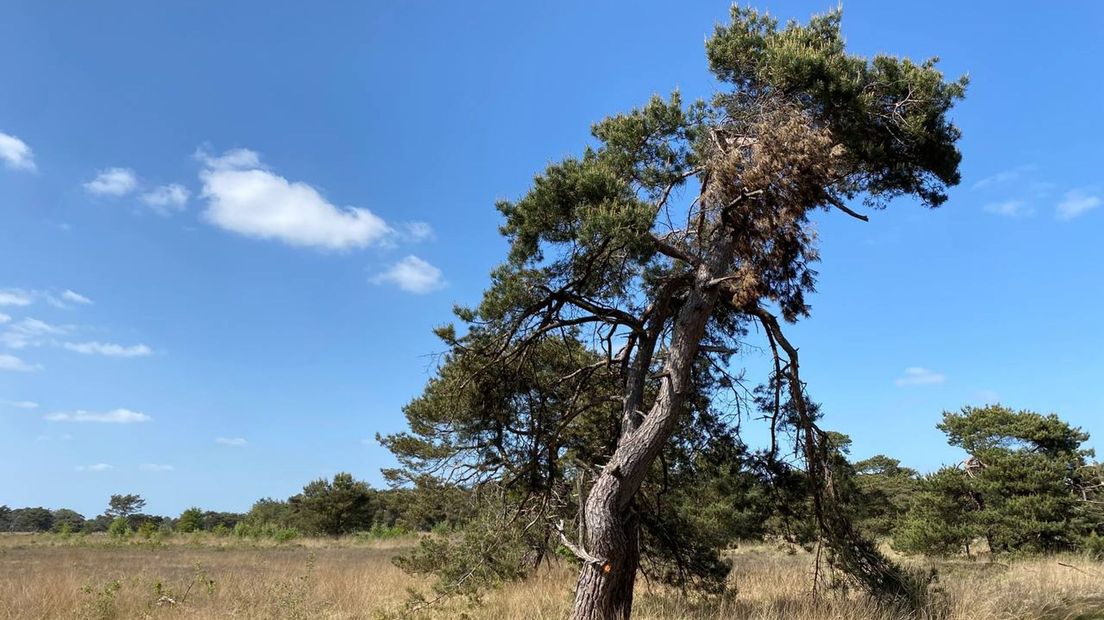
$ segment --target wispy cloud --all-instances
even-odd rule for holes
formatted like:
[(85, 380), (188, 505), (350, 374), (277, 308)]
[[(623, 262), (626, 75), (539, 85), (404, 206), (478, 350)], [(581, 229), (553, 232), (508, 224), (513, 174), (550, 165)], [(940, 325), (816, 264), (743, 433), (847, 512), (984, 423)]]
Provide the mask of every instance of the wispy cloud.
[(17, 137), (12, 135), (0, 132), (0, 159), (8, 169), (34, 172), (36, 167), (32, 149), (23, 141)]
[(92, 300), (87, 297), (69, 289), (65, 289), (61, 294), (60, 297), (63, 301), (83, 305), (89, 305), (93, 303)]
[(232, 438), (224, 437), (217, 437), (214, 441), (216, 444), (234, 447), (241, 447), (247, 445), (247, 440), (239, 437)]
[(0, 306), (27, 306), (33, 303), (33, 293), (20, 289), (0, 289)]
[(66, 342), (62, 346), (68, 350), (87, 355), (100, 355), (110, 357), (130, 358), (147, 356), (152, 354), (152, 349), (144, 344), (126, 346), (114, 343), (105, 343), (93, 341), (80, 343)]
[(7, 323), (11, 321), (11, 319), (10, 315), (0, 313), (0, 324), (2, 324)]
[[(32, 347), (42, 347), (46, 346), (59, 347), (81, 354), (123, 358), (145, 357), (153, 354), (153, 348), (143, 343), (126, 345), (109, 342), (62, 340), (77, 331), (76, 326), (51, 324), (33, 317), (26, 317), (15, 321), (0, 321), (0, 345), (17, 350)], [(59, 296), (50, 296), (51, 303), (66, 308), (68, 303), (90, 304), (91, 300), (71, 290), (67, 290)]]
[(0, 306), (28, 306), (39, 300), (44, 300), (51, 305), (60, 308), (66, 309), (74, 305), (89, 305), (93, 303), (91, 299), (67, 288), (59, 293), (55, 291), (32, 290), (13, 288), (0, 289)]
[(15, 349), (20, 349), (32, 346), (41, 346), (51, 343), (54, 337), (66, 334), (70, 331), (70, 327), (54, 325), (32, 317), (28, 317), (5, 325), (4, 329), (0, 333), (0, 344)]
[(32, 401), (25, 400), (21, 401), (0, 401), (0, 404), (4, 405), (4, 406), (22, 409), (34, 409), (39, 407), (39, 403)]
[(31, 364), (26, 362), (20, 358), (9, 354), (0, 354), (0, 371), (31, 372), (42, 369), (40, 365)]
[(313, 187), (303, 182), (293, 182), (264, 168), (256, 152), (245, 149), (237, 149), (216, 157), (202, 152), (196, 155), (204, 165), (199, 175), (203, 184), (202, 195), (207, 203), (202, 217), (216, 227), (250, 237), (280, 241), (293, 246), (332, 250), (344, 250), (382, 244), (393, 232), (384, 220), (367, 209), (333, 205)]
[(1072, 190), (1066, 193), (1062, 201), (1057, 205), (1056, 212), (1058, 220), (1068, 221), (1084, 214), (1100, 206), (1104, 202), (1099, 195), (1091, 194), (1083, 190)]
[(142, 464), (138, 466), (140, 470), (148, 472), (165, 472), (174, 471), (175, 467), (171, 465), (165, 464)]
[(201, 162), (206, 169), (215, 171), (228, 170), (255, 169), (264, 168), (258, 153), (249, 149), (241, 148), (227, 150), (221, 155), (216, 156), (201, 148), (195, 154), (195, 158)]
[(1016, 200), (1009, 200), (1009, 201), (990, 203), (985, 205), (983, 209), (985, 212), (1006, 217), (1010, 217), (1015, 218), (1028, 216), (1034, 213), (1034, 209), (1022, 201)]
[(971, 189), (982, 189), (1008, 183), (1015, 180), (1019, 179), (1027, 173), (1036, 171), (1039, 168), (1033, 164), (1024, 164), (1013, 168), (997, 172), (981, 179), (973, 184)]
[(141, 195), (140, 200), (160, 215), (169, 215), (173, 212), (183, 210), (190, 195), (189, 190), (180, 184), (170, 184), (157, 187)]
[(77, 465), (74, 469), (79, 472), (103, 472), (113, 470), (115, 466), (105, 463), (98, 463), (90, 465)]
[(907, 386), (915, 386), (941, 384), (947, 379), (945, 375), (923, 367), (910, 367), (905, 369), (904, 374), (899, 378), (895, 380), (895, 384), (902, 387)]
[(418, 221), (404, 223), (401, 228), (402, 234), (405, 239), (411, 242), (418, 242), (435, 239), (435, 231), (429, 223)]
[(78, 422), (120, 424), (141, 423), (150, 421), (152, 418), (146, 414), (123, 408), (119, 408), (106, 413), (99, 413), (82, 410), (71, 412), (58, 412), (44, 416), (45, 420), (57, 422)]
[(100, 171), (93, 180), (86, 182), (83, 186), (88, 193), (99, 196), (121, 197), (130, 193), (137, 189), (138, 185), (137, 177), (132, 169), (115, 167)]
[(441, 270), (413, 254), (397, 262), (385, 271), (371, 278), (371, 282), (375, 284), (391, 283), (397, 285), (401, 290), (417, 294), (425, 294), (442, 288), (445, 284)]

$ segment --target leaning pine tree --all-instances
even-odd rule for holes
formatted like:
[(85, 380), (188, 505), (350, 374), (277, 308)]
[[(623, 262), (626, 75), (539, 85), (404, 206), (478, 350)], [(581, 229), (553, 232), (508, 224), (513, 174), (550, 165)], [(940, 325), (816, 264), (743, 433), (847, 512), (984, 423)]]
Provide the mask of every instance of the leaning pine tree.
[[(821, 541), (835, 565), (873, 594), (914, 602), (923, 586), (884, 557), (854, 530), (844, 501), (843, 460), (816, 423), (818, 415), (800, 377), (798, 352), (781, 327), (808, 315), (806, 295), (814, 289), (818, 256), (810, 216), (818, 208), (867, 220), (848, 205), (856, 198), (877, 209), (893, 197), (911, 195), (930, 208), (944, 203), (946, 188), (959, 182), (958, 132), (946, 115), (965, 90), (965, 80), (945, 81), (932, 59), (921, 63), (889, 56), (859, 57), (845, 52), (838, 12), (783, 26), (767, 15), (736, 7), (705, 45), (710, 69), (724, 86), (711, 102), (684, 103), (677, 93), (594, 125), (595, 146), (548, 168), (522, 199), (499, 204), (510, 249), (479, 306), (456, 310), (465, 329), (443, 328), (438, 331), (450, 349), (439, 375), (406, 411), (412, 432), (383, 438), (403, 464), (392, 476), (432, 476), (455, 480), (504, 504), (482, 521), (503, 534), (471, 537), (473, 553), (454, 555), (472, 566), (452, 572), (457, 592), (478, 575), (507, 579), (519, 575), (489, 549), (507, 539), (538, 550), (528, 560), (540, 562), (542, 545), (569, 549), (580, 567), (573, 611), (575, 619), (629, 618), (640, 563), (678, 537), (678, 523), (663, 514), (664, 483), (674, 467), (692, 467), (693, 453), (713, 439), (731, 441), (735, 429), (722, 423), (747, 379), (732, 364), (752, 332), (761, 333), (775, 363), (752, 399), (766, 410), (772, 437), (789, 436), (810, 483), (811, 504)], [(678, 549), (692, 548), (675, 541), (666, 550), (682, 573), (689, 565)], [(777, 439), (767, 454), (773, 464), (780, 447)]]

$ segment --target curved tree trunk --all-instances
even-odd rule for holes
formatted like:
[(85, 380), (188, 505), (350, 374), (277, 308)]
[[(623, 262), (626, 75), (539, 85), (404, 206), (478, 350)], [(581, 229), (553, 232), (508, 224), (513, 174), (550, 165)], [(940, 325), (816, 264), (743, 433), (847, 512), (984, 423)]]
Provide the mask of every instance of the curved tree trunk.
[(639, 523), (632, 506), (634, 496), (675, 428), (690, 390), (691, 370), (708, 322), (717, 301), (717, 294), (711, 278), (729, 256), (729, 245), (723, 241), (716, 245), (712, 258), (696, 269), (694, 286), (675, 318), (660, 387), (652, 407), (639, 423), (624, 429), (613, 455), (596, 480), (585, 503), (585, 551), (598, 560), (584, 564), (578, 579), (572, 616), (573, 620), (627, 620), (631, 615), (633, 588), (639, 563)]

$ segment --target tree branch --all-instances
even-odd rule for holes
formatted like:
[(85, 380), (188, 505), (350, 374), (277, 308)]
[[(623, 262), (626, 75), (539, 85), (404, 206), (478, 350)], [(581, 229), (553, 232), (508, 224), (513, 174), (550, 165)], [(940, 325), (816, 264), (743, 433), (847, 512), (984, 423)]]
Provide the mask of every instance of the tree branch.
[(833, 206), (845, 213), (864, 222), (869, 222), (869, 217), (858, 213), (849, 208), (840, 200), (834, 197), (829, 197), (828, 202)]

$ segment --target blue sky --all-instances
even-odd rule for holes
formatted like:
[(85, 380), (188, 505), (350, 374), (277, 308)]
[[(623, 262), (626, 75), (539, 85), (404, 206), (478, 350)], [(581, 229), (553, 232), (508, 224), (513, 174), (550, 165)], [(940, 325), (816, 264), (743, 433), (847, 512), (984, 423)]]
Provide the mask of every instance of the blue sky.
[[(494, 200), (519, 195), (546, 163), (582, 150), (591, 123), (678, 87), (688, 99), (713, 93), (701, 45), (714, 23), (727, 17), (727, 3), (428, 3), (141, 2), (53, 3), (15, 0), (0, 7), (0, 371), (0, 504), (63, 506), (98, 514), (112, 492), (139, 492), (152, 512), (173, 514), (190, 505), (242, 511), (261, 496), (287, 497), (310, 479), (346, 470), (377, 483), (390, 457), (370, 438), (402, 428), (401, 406), (420, 391), (441, 348), (429, 330), (449, 319), (452, 304), (475, 302), (504, 251)], [(852, 435), (857, 458), (884, 451), (924, 471), (960, 459), (934, 427), (942, 410), (999, 399), (1009, 406), (1055, 412), (1104, 439), (1101, 307), (1104, 297), (1104, 189), (1100, 155), (1104, 5), (1092, 2), (1035, 4), (1028, 12), (999, 2), (847, 2), (843, 23), (852, 51), (941, 58), (948, 75), (971, 74), (971, 88), (954, 117), (963, 130), (964, 181), (937, 212), (900, 200), (865, 224), (833, 212), (820, 219), (823, 262), (812, 318), (792, 329), (814, 397), (823, 402), (828, 426)], [(801, 19), (834, 5), (822, 2), (763, 2), (773, 14)]]

